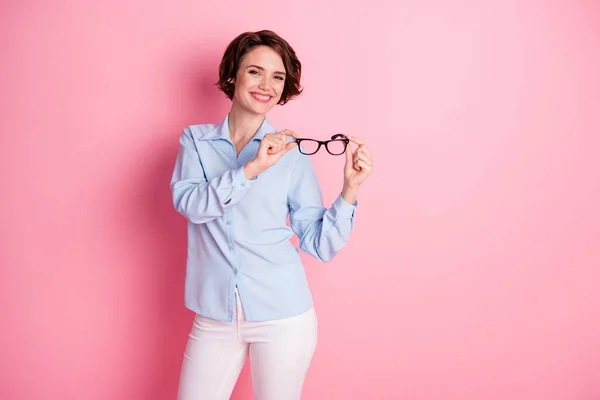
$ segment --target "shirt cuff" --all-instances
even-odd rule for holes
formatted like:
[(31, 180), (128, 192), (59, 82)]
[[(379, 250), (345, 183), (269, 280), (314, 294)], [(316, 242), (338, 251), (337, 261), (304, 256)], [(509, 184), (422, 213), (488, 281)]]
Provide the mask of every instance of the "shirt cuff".
[(356, 199), (353, 204), (351, 204), (345, 201), (341, 194), (340, 194), (333, 204), (333, 208), (336, 210), (336, 214), (341, 217), (349, 218), (353, 218), (358, 204)]
[(258, 177), (258, 175), (252, 179), (248, 180), (245, 174), (244, 167), (245, 166), (242, 166), (234, 171), (233, 174), (232, 181), (233, 187), (240, 187), (244, 188), (248, 186), (250, 186), (257, 181)]
[(245, 175), (244, 168), (242, 167), (231, 172), (230, 187), (230, 192), (228, 196), (223, 200), (223, 205), (227, 206), (233, 202), (233, 204), (237, 203), (241, 198), (247, 189), (249, 189), (258, 178), (258, 176), (251, 180), (248, 180)]

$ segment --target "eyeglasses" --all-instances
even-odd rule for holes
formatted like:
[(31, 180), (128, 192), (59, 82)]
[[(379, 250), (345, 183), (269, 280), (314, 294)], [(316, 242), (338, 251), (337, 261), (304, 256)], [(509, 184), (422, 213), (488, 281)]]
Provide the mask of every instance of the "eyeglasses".
[(331, 137), (331, 140), (323, 141), (305, 138), (296, 138), (295, 141), (297, 142), (300, 153), (307, 155), (312, 155), (318, 152), (322, 145), (324, 145), (327, 151), (332, 155), (340, 155), (344, 153), (349, 143), (349, 139), (345, 135), (341, 134), (336, 134)]

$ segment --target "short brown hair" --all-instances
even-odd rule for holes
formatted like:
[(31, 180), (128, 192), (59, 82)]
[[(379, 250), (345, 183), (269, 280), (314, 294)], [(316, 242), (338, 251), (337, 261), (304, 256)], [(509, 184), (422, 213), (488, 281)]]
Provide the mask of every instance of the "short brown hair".
[(219, 67), (219, 81), (215, 84), (226, 94), (229, 99), (233, 99), (235, 85), (232, 81), (236, 76), (238, 70), (243, 56), (255, 47), (263, 45), (271, 48), (277, 52), (282, 58), (286, 72), (286, 76), (283, 91), (278, 104), (282, 105), (300, 94), (303, 90), (300, 85), (301, 69), (301, 64), (294, 51), (287, 41), (286, 41), (274, 32), (269, 30), (263, 30), (255, 32), (245, 32), (237, 36), (227, 47), (225, 51)]

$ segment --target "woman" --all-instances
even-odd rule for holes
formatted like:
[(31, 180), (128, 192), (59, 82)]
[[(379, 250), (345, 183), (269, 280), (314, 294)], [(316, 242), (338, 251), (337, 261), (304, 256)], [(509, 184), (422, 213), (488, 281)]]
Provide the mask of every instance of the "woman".
[[(298, 400), (317, 341), (317, 321), (308, 284), (298, 251), (289, 241), (294, 233), (299, 236), (301, 249), (322, 261), (330, 261), (346, 243), (352, 228), (359, 186), (372, 171), (372, 158), (361, 139), (348, 138), (358, 146), (354, 152), (348, 147), (345, 152), (344, 184), (340, 194), (330, 208), (323, 207), (319, 186), (308, 155), (301, 153), (295, 133), (289, 130), (278, 131), (267, 121), (266, 114), (276, 104), (282, 105), (301, 93), (301, 64), (289, 44), (272, 31), (245, 32), (229, 43), (220, 65), (218, 86), (232, 101), (230, 112), (220, 124), (193, 125), (186, 128), (180, 138), (180, 147), (171, 181), (171, 188), (174, 206), (188, 221), (188, 246), (185, 287), (185, 305), (196, 314), (184, 354), (178, 398), (182, 400), (228, 399), (246, 359), (250, 357), (252, 377), (256, 400)], [(285, 223), (289, 214), (290, 226)]]

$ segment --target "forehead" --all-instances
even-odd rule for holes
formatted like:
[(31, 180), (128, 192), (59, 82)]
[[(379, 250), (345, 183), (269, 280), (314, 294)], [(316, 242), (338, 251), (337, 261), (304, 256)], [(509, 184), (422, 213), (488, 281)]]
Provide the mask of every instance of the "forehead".
[(267, 46), (257, 46), (245, 54), (241, 61), (241, 66), (253, 65), (257, 65), (264, 68), (268, 70), (276, 70), (285, 71), (284, 63), (280, 55), (276, 51), (271, 48)]

